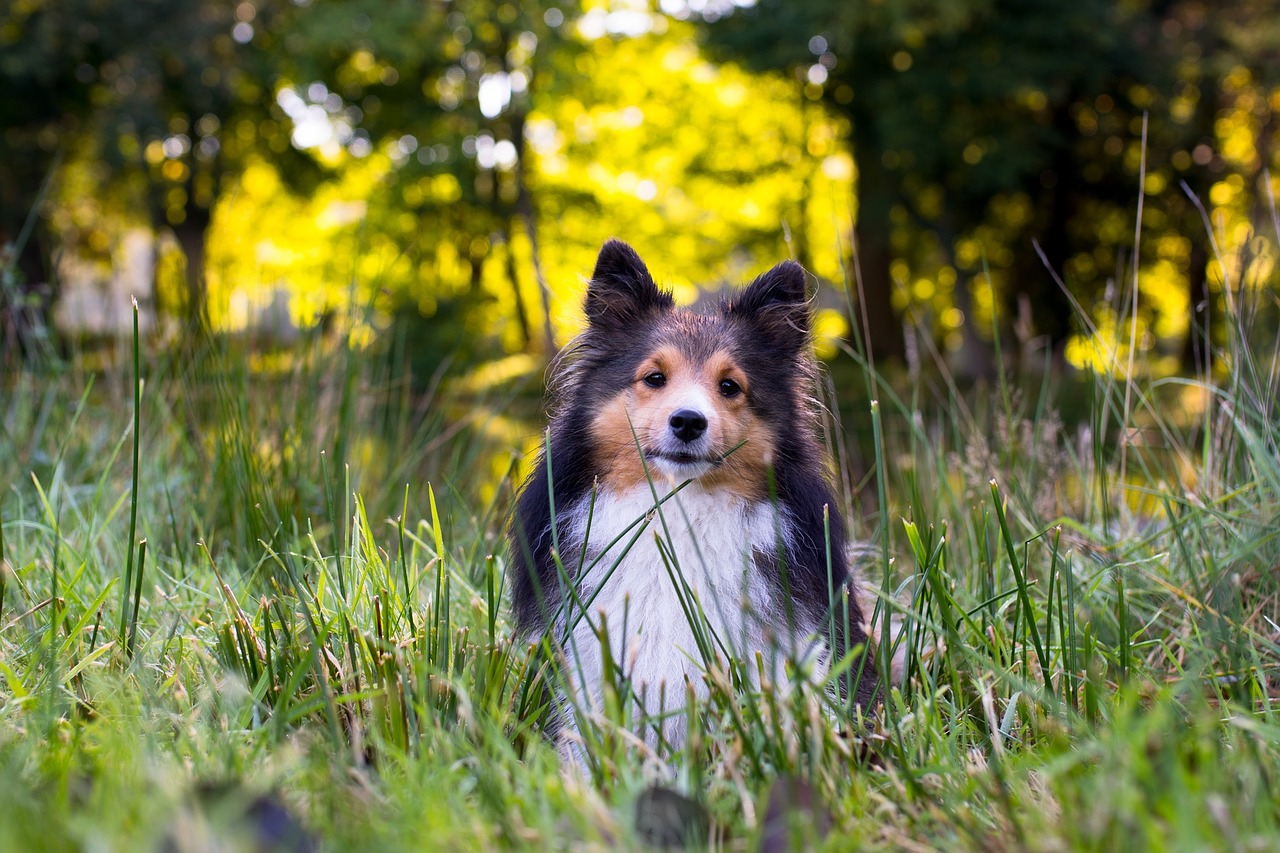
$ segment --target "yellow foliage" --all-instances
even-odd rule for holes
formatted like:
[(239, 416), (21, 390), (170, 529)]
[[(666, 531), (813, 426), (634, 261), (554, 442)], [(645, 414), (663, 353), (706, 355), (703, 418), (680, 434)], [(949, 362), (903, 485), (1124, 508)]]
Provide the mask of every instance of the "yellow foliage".
[[(526, 169), (535, 207), (540, 267), (548, 292), (551, 324), (561, 344), (581, 328), (582, 285), (604, 240), (614, 235), (630, 241), (682, 303), (747, 280), (783, 257), (796, 256), (820, 279), (842, 289), (854, 213), (856, 169), (848, 148), (848, 126), (814, 101), (818, 88), (783, 75), (759, 75), (706, 60), (691, 25), (663, 18), (664, 27), (635, 38), (579, 37), (574, 57), (538, 74), (528, 117)], [(507, 235), (507, 208), (487, 210), (473, 177), (398, 164), (387, 149), (356, 159), (339, 146), (320, 156), (331, 177), (306, 199), (292, 193), (269, 158), (268, 147), (288, 145), (288, 125), (269, 119), (226, 126), (223, 139), (263, 151), (220, 196), (207, 249), (210, 318), (218, 329), (244, 328), (284, 295), (292, 321), (305, 326), (327, 312), (362, 317), (351, 305), (381, 307), (388, 291), (429, 316), (476, 284), (486, 298), (477, 304), (505, 349), (524, 345), (514, 318), (520, 302), (535, 333), (544, 320), (533, 246), (521, 227)], [(956, 288), (971, 287), (970, 321), (989, 330), (1011, 283), (1009, 269), (1029, 248), (1009, 238), (1033, 225), (1039, 198), (1012, 191), (992, 200), (983, 223), (943, 246), (917, 222), (941, 216), (950, 202), (941, 186), (912, 187), (912, 211), (895, 210), (894, 305), (936, 318), (948, 344), (966, 319), (956, 304)], [(1267, 165), (1257, 148), (1262, 114), (1280, 101), (1280, 91), (1262, 91), (1243, 67), (1228, 74), (1222, 90), (1235, 100), (1216, 117), (1212, 147), (1228, 167), (1207, 193), (1214, 229), (1230, 243), (1247, 237), (1255, 187), (1242, 178)], [(1185, 335), (1190, 314), (1186, 276), (1192, 237), (1170, 232), (1153, 204), (1144, 218), (1139, 343)], [(1108, 371), (1130, 338), (1099, 308), (1097, 334), (1072, 339), (1067, 358), (1079, 366)], [(163, 140), (136, 142), (145, 161), (174, 185), (164, 200), (174, 222), (183, 215), (188, 163), (166, 157)], [(1133, 209), (1111, 204), (1088, 212), (1089, 226), (1102, 244), (1128, 247), (1134, 233)], [(54, 221), (99, 248), (111, 233), (93, 224), (103, 215), (68, 195)], [(1114, 274), (1115, 256), (1109, 251), (1079, 253), (1064, 265), (1071, 284), (1089, 287)], [(342, 85), (369, 85), (383, 79), (390, 67), (367, 49), (356, 46), (338, 73)], [(1112, 108), (1100, 101), (1075, 115), (1081, 134), (1125, 135), (1107, 124)], [(1150, 169), (1142, 189), (1150, 195), (1177, 195), (1177, 176), (1166, 169)], [(843, 322), (835, 312), (822, 312), (816, 337), (826, 352)], [(1171, 102), (1175, 118), (1191, 120), (1199, 93), (1189, 86)], [(1000, 155), (979, 138), (956, 154), (972, 164)], [(1131, 138), (1113, 152), (1136, 176), (1142, 151)], [(1212, 265), (1215, 282), (1243, 278), (1234, 255)], [(512, 200), (510, 174), (487, 174), (499, 202)], [(1047, 93), (1029, 88), (1018, 97), (1031, 110), (1045, 109)], [(1186, 150), (1167, 153), (1175, 169), (1199, 168)], [(1154, 103), (1155, 92), (1136, 86), (1128, 95), (1137, 103)], [(1251, 275), (1270, 274), (1270, 258)], [(213, 193), (206, 177), (195, 194)], [(992, 273), (967, 280), (986, 263)], [(350, 331), (367, 338), (372, 325)]]
[(818, 357), (825, 360), (835, 357), (840, 342), (847, 339), (850, 331), (847, 319), (843, 313), (829, 308), (822, 308), (815, 312), (813, 323), (813, 335), (815, 351)]
[(1187, 333), (1191, 314), (1185, 278), (1178, 265), (1168, 260), (1161, 259), (1150, 266), (1140, 277), (1140, 295), (1144, 303), (1154, 310), (1156, 319), (1152, 330), (1161, 338), (1180, 338)]

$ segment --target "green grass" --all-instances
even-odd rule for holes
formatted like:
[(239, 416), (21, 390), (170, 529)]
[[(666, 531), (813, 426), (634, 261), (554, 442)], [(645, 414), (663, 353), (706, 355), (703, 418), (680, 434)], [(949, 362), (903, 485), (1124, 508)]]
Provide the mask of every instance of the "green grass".
[(634, 810), (656, 778), (705, 806), (713, 845), (746, 850), (762, 835), (770, 791), (779, 778), (804, 780), (832, 816), (831, 848), (1269, 848), (1280, 829), (1280, 721), (1276, 707), (1280, 629), (1280, 460), (1275, 342), (1250, 338), (1275, 324), (1275, 305), (1235, 302), (1218, 380), (1087, 379), (1088, 417), (1069, 427), (1058, 418), (1050, 381), (1002, 376), (996, 391), (961, 392), (941, 374), (894, 382), (860, 372), (877, 403), (842, 379), (830, 404), (872, 420), (869, 444), (835, 438), (854, 531), (872, 542), (867, 573), (881, 589), (875, 620), (894, 612), (906, 623), (907, 675), (870, 732), (857, 727), (830, 694), (800, 685), (743, 693), (749, 662), (720, 661), (707, 637), (711, 698), (689, 709), (689, 743), (652, 749), (628, 733), (645, 728), (617, 677), (600, 721), (584, 730), (585, 774), (566, 774), (538, 728), (559, 675), (549, 646), (526, 647), (512, 638), (501, 533), (523, 435), (505, 420), (515, 391), (410, 393), (384, 359), (317, 338), (287, 357), (245, 353), (222, 341), (180, 351), (120, 351), (95, 373), (73, 366), (4, 378), (0, 456), (0, 849), (209, 849), (215, 841), (251, 850), (263, 802), (281, 807), (327, 849), (640, 846)]

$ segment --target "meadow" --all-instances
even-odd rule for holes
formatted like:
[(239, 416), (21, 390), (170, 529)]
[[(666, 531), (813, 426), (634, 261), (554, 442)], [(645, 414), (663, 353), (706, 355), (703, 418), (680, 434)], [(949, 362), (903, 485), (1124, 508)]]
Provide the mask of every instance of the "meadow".
[[(1278, 298), (1280, 39), (1272, 3), (1251, 3), (961, 0), (903, 4), (838, 0), (343, 0), (23, 0), (0, 11), (0, 850), (635, 849), (662, 843), (721, 849), (1275, 849), (1280, 832), (1280, 302)], [(581, 765), (567, 770), (543, 730), (563, 673), (552, 644), (513, 637), (504, 524), (542, 439), (546, 362), (581, 325), (582, 279), (604, 240), (628, 240), (685, 305), (791, 257), (812, 273), (832, 472), (879, 625), (896, 622), (905, 675), (868, 722), (819, 684), (749, 684), (756, 662), (705, 658), (709, 699), (691, 704), (685, 745), (649, 740), (615, 671), (605, 713), (582, 730)]]
[(863, 570), (880, 591), (875, 620), (893, 612), (905, 622), (907, 673), (870, 730), (858, 726), (831, 693), (797, 684), (743, 691), (740, 661), (710, 667), (711, 698), (690, 710), (690, 742), (678, 749), (646, 747), (620, 699), (584, 733), (586, 766), (568, 774), (539, 728), (557, 671), (547, 646), (514, 640), (506, 598), (504, 518), (540, 429), (540, 367), (410, 386), (389, 356), (319, 332), (288, 353), (268, 353), (225, 338), (174, 348), (137, 338), (5, 377), (0, 426), (0, 850), (640, 848), (687, 822), (686, 842), (721, 849), (775, 849), (784, 840), (836, 849), (1271, 849), (1280, 830), (1280, 720), (1277, 716), (1280, 484), (1274, 290), (1236, 289), (1214, 370), (1196, 378), (1155, 380), (1117, 356), (1112, 371), (1074, 378), (1081, 417), (1063, 420), (1063, 374), (1002, 373), (994, 383), (961, 389), (937, 368), (881, 377), (849, 346), (829, 365), (825, 390), (845, 512), (866, 546)]

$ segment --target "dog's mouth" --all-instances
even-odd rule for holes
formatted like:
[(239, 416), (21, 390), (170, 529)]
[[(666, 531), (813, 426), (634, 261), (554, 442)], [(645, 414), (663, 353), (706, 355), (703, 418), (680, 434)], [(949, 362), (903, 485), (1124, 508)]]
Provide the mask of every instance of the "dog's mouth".
[(650, 450), (645, 453), (646, 460), (650, 462), (666, 463), (670, 465), (685, 466), (691, 466), (708, 465), (713, 467), (721, 465), (725, 461), (723, 455), (710, 455), (685, 452), (673, 452)]

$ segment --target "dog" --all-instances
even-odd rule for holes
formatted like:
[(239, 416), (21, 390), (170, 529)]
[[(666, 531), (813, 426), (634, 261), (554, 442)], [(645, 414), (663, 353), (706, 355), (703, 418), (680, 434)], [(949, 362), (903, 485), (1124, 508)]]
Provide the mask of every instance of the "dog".
[(667, 742), (682, 742), (687, 691), (707, 697), (706, 671), (717, 661), (738, 660), (745, 678), (758, 685), (762, 672), (776, 684), (798, 671), (820, 680), (831, 661), (857, 654), (837, 689), (869, 713), (879, 690), (858, 593), (847, 565), (845, 525), (828, 478), (829, 461), (821, 439), (821, 415), (813, 395), (818, 370), (810, 351), (810, 315), (804, 268), (790, 260), (778, 264), (709, 314), (676, 309), (671, 293), (660, 289), (632, 247), (613, 238), (600, 251), (584, 302), (588, 328), (559, 354), (551, 370), (552, 415), (543, 451), (518, 498), (509, 536), (514, 617), (521, 637), (550, 636), (568, 669), (557, 725), (580, 729), (576, 714), (601, 710), (606, 681), (624, 684), (644, 715), (660, 715)]

